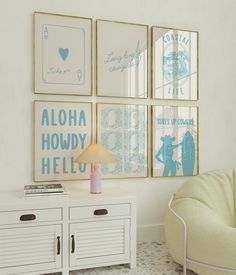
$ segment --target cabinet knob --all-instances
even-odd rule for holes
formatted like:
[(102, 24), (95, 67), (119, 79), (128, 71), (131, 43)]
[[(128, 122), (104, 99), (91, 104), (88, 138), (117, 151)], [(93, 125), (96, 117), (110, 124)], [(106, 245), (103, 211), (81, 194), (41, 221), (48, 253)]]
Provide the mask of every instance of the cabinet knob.
[(23, 221), (28, 221), (35, 220), (36, 219), (36, 215), (32, 214), (26, 214), (21, 216), (20, 215), (20, 220)]
[(108, 210), (106, 209), (98, 209), (94, 211), (94, 215), (107, 215), (108, 214)]

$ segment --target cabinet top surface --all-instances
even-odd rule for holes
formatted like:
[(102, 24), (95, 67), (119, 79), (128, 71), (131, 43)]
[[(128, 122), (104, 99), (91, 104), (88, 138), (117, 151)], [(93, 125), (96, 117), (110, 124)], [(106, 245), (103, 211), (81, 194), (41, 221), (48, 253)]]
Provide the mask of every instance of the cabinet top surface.
[(90, 194), (88, 189), (73, 189), (67, 190), (68, 194), (66, 195), (45, 195), (34, 197), (29, 197), (25, 198), (23, 194), (23, 190), (19, 191), (5, 192), (0, 192), (0, 209), (7, 207), (15, 208), (27, 206), (28, 207), (35, 207), (45, 208), (54, 207), (73, 206), (86, 204), (107, 203), (116, 203), (133, 202), (135, 201), (135, 197), (124, 190), (115, 188), (108, 188), (103, 190), (101, 194)]

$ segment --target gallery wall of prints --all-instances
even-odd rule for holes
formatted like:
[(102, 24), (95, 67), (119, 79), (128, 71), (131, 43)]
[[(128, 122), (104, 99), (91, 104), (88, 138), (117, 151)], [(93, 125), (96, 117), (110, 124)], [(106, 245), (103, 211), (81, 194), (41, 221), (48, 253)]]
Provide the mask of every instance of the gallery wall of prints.
[[(34, 92), (38, 94), (39, 100), (34, 102), (35, 115), (35, 181), (73, 180), (90, 179), (90, 165), (76, 163), (75, 158), (92, 142), (100, 143), (115, 156), (116, 162), (111, 164), (101, 164), (102, 178), (113, 179), (118, 178), (191, 176), (198, 174), (198, 109), (197, 105), (198, 95), (198, 35), (197, 31), (178, 30), (173, 28), (155, 27), (136, 23), (122, 22), (54, 14), (35, 12), (35, 87)], [(55, 101), (44, 99), (53, 93)], [(43, 100), (39, 98), (44, 95)]]

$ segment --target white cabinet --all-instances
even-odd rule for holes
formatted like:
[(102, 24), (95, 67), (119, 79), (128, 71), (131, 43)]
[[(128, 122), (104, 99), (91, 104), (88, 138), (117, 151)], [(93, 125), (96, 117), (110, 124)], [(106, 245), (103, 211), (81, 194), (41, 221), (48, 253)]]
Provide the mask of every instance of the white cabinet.
[(70, 234), (71, 242), (70, 253), (71, 251), (70, 260), (70, 267), (75, 268), (84, 268), (107, 265), (111, 265), (117, 263), (126, 263), (131, 261), (131, 252), (130, 248), (131, 242), (131, 203), (106, 204), (102, 201), (103, 204), (99, 204), (84, 206), (70, 208)]
[(77, 207), (71, 207), (70, 210), (70, 220), (77, 220), (88, 219), (90, 218), (94, 220), (98, 220), (102, 218), (118, 218), (121, 216), (125, 216), (129, 218), (130, 217), (131, 205), (127, 203), (122, 204), (122, 203), (118, 204), (111, 204), (105, 205), (101, 204), (85, 206)]
[(62, 213), (61, 208), (56, 208), (54, 209), (35, 209), (31, 210), (11, 211), (6, 211), (0, 212), (0, 225), (19, 225), (36, 223), (43, 222), (52, 222), (61, 221), (62, 219)]
[(135, 198), (129, 195), (103, 191), (103, 194), (95, 195), (91, 195), (87, 192), (74, 192), (68, 196), (47, 197), (35, 198), (24, 198), (10, 194), (0, 194), (0, 275), (7, 275), (19, 274), (29, 275), (50, 274), (56, 272), (60, 272), (64, 275), (69, 275), (69, 271), (93, 267), (128, 263), (132, 267), (136, 267), (136, 209)]
[(30, 227), (32, 226), (25, 227), (0, 229), (0, 274), (16, 274), (23, 271), (26, 272), (35, 271), (45, 269), (50, 269), (61, 268), (61, 253), (60, 249), (61, 241), (61, 225), (47, 225), (49, 226)]
[(98, 264), (102, 264), (111, 265), (112, 262), (122, 261), (125, 262), (129, 261), (130, 257), (130, 220), (120, 219), (122, 220), (108, 221), (96, 221), (81, 223), (70, 224), (71, 247), (70, 266), (73, 267), (80, 267), (78, 268), (97, 266)]

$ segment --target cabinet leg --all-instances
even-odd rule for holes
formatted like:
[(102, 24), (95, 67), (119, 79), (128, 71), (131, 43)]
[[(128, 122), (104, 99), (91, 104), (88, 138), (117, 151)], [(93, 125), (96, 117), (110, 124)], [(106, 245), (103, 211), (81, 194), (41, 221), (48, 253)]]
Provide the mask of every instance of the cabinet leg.
[(69, 275), (69, 271), (67, 270), (68, 271), (64, 271), (63, 270), (62, 275)]
[(134, 268), (136, 268), (136, 261), (134, 261), (130, 263), (129, 266), (131, 269)]

